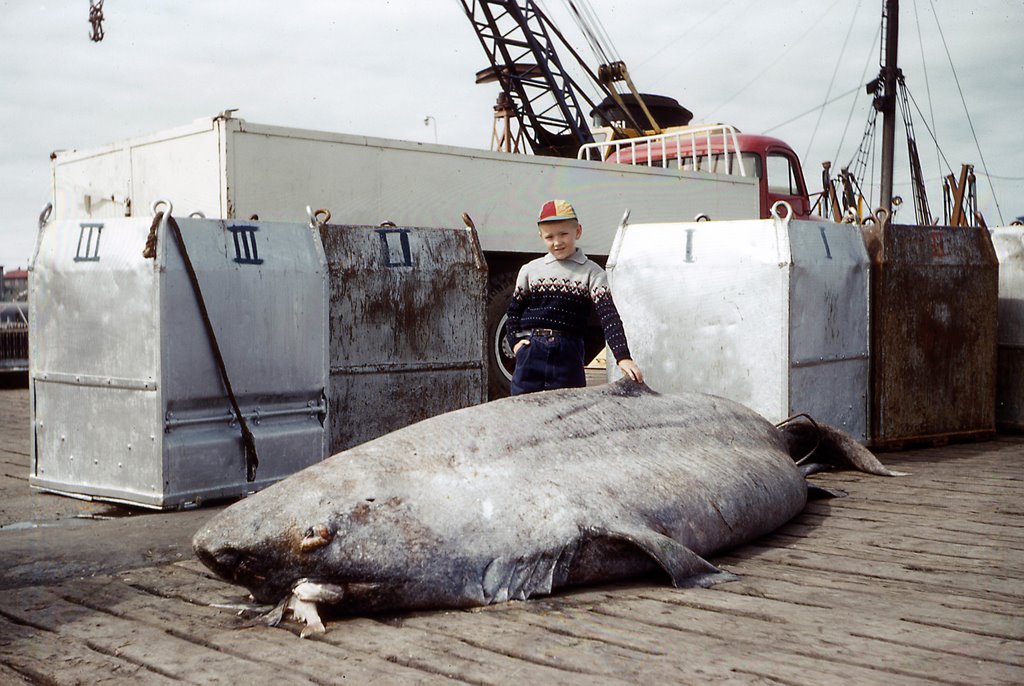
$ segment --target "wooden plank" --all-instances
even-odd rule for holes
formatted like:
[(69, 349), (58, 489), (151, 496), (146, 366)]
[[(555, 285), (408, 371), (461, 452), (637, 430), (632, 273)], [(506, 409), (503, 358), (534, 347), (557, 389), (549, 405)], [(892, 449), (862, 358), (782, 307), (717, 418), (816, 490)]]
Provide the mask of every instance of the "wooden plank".
[(783, 579), (766, 576), (743, 576), (740, 582), (720, 585), (715, 589), (723, 592), (834, 612), (838, 622), (848, 622), (848, 630), (871, 631), (873, 635), (887, 632), (886, 626), (910, 623), (949, 631), (928, 631), (920, 629), (918, 645), (971, 658), (1024, 667), (1024, 642), (1020, 637), (1023, 630), (1016, 605), (1004, 604), (998, 610), (990, 604), (986, 607), (969, 607), (970, 603), (944, 603), (945, 595), (922, 593), (906, 593), (900, 588), (830, 579), (818, 585), (807, 584), (795, 574), (788, 575)]
[[(676, 683), (737, 680), (742, 675), (784, 683), (806, 683), (810, 674), (817, 684), (831, 680), (859, 683), (916, 683), (920, 681), (859, 664), (839, 663), (830, 656), (823, 657), (779, 649), (776, 640), (747, 641), (729, 628), (721, 629), (722, 615), (707, 611), (696, 628), (690, 616), (682, 620), (675, 616), (677, 608), (659, 602), (640, 607), (628, 597), (631, 592), (620, 590), (613, 594), (595, 593), (599, 601), (589, 605), (588, 594), (567, 596), (548, 601), (521, 603), (513, 610), (480, 613), (491, 620), (487, 626), (478, 620), (464, 626), (439, 623), (434, 629), (464, 640), (481, 641), (504, 647), (522, 645), (522, 649), (540, 650), (549, 660), (567, 652), (578, 669), (601, 669), (606, 676), (636, 683), (649, 680)], [(557, 642), (551, 652), (546, 652), (552, 640)], [(541, 629), (544, 640), (533, 639)], [(781, 625), (773, 624), (773, 631), (782, 631)]]
[(762, 563), (778, 564), (782, 563), (807, 570), (812, 573), (829, 573), (836, 572), (886, 580), (907, 580), (934, 592), (946, 592), (995, 597), (1012, 602), (1020, 602), (1022, 590), (1021, 580), (975, 574), (969, 576), (962, 573), (931, 569), (884, 560), (875, 561), (868, 565), (858, 558), (844, 555), (831, 554), (827, 551), (810, 548), (794, 549), (769, 547), (759, 543), (747, 546), (732, 553), (730, 558), (740, 561), (757, 560)]
[[(1005, 536), (1019, 539), (1019, 528), (1012, 521), (1020, 518), (1003, 515), (994, 515), (980, 511), (984, 505), (979, 505), (978, 511), (970, 512), (946, 511), (941, 515), (929, 512), (915, 504), (906, 504), (896, 500), (866, 502), (852, 499), (844, 499), (842, 505), (833, 507), (831, 513), (839, 515), (845, 511), (869, 513), (880, 516), (897, 514), (911, 522), (929, 524), (946, 530), (983, 535)], [(829, 506), (818, 502), (811, 502), (806, 506), (809, 511), (830, 513)]]
[(170, 684), (176, 681), (167, 675), (113, 653), (96, 649), (85, 642), (69, 640), (52, 631), (10, 620), (4, 608), (0, 606), (0, 664), (25, 676), (33, 683), (72, 685), (101, 683), (108, 684)]
[(190, 603), (209, 606), (220, 605), (233, 605), (252, 602), (249, 592), (241, 586), (230, 584), (214, 577), (196, 559), (179, 563), (137, 569), (118, 576), (124, 583), (146, 592), (166, 598), (183, 600)]
[(31, 686), (39, 681), (39, 679), (31, 680), (26, 676), (12, 667), (5, 665), (2, 661), (2, 647), (0, 647), (0, 684), (7, 686)]
[[(483, 683), (490, 683), (496, 675), (513, 673), (525, 676), (531, 674), (548, 682), (562, 682), (566, 679), (561, 672), (546, 670), (544, 666), (460, 644), (454, 644), (449, 640), (429, 640), (413, 632), (396, 632), (396, 627), (383, 624), (373, 619), (350, 618), (325, 621), (328, 631), (326, 636), (317, 638), (348, 652), (364, 654), (371, 649), (376, 657), (394, 665), (395, 671), (403, 667), (428, 675), (449, 675), (456, 678)], [(198, 561), (192, 560), (154, 568), (138, 570), (122, 577), (126, 584), (168, 598), (178, 598), (190, 603), (232, 605), (246, 602), (247, 593), (243, 588), (226, 583), (210, 576)], [(299, 628), (293, 625), (290, 629), (297, 632)]]
[(855, 555), (865, 560), (889, 560), (896, 556), (907, 561), (913, 560), (915, 565), (938, 569), (1005, 576), (1024, 577), (1024, 561), (1018, 551), (988, 547), (985, 554), (977, 554), (978, 547), (941, 543), (929, 545), (919, 539), (879, 538), (870, 534), (858, 535), (848, 531), (843, 536), (805, 535), (788, 531), (773, 534), (772, 543), (794, 549), (817, 548), (822, 547), (833, 553)]
[[(954, 549), (965, 556), (986, 559), (1000, 555), (1009, 560), (1019, 559), (1024, 548), (1024, 539), (1010, 536), (998, 542), (972, 535), (937, 529), (933, 526), (914, 525), (879, 519), (850, 518), (841, 516), (823, 516), (816, 513), (804, 513), (771, 535), (837, 538), (849, 536), (857, 538), (870, 537), (894, 546), (904, 543), (909, 546), (926, 545), (934, 548), (933, 552), (940, 554), (943, 549)], [(1014, 545), (1015, 538), (1019, 546)]]
[(19, 622), (56, 633), (66, 642), (78, 642), (94, 650), (144, 666), (148, 670), (175, 679), (205, 682), (223, 680), (225, 675), (231, 675), (231, 681), (272, 681), (291, 684), (311, 683), (286, 669), (276, 669), (266, 664), (256, 664), (173, 635), (164, 629), (129, 620), (66, 600), (51, 589), (38, 587), (12, 590), (5, 593), (3, 613)]
[[(664, 645), (696, 644), (730, 664), (737, 664), (737, 656), (748, 656), (758, 661), (779, 661), (805, 665), (821, 681), (828, 681), (830, 677), (855, 683), (889, 682), (890, 674), (904, 678), (948, 682), (948, 669), (961, 660), (970, 670), (970, 676), (986, 680), (991, 676), (1005, 674), (1012, 666), (996, 663), (975, 664), (976, 660), (966, 657), (942, 655), (924, 648), (905, 646), (898, 650), (877, 636), (852, 634), (844, 624), (845, 617), (827, 608), (814, 608), (788, 603), (768, 608), (756, 598), (742, 598), (749, 602), (713, 606), (706, 604), (717, 593), (713, 591), (663, 589), (635, 598), (610, 598), (586, 608), (565, 610), (566, 621), (576, 622), (581, 612), (607, 617), (610, 630), (622, 633), (641, 633), (662, 640)], [(688, 634), (684, 641), (660, 637), (647, 626)], [(779, 679), (788, 675), (775, 674)]]
[[(914, 583), (903, 580), (884, 580), (833, 571), (827, 574), (809, 574), (803, 569), (783, 564), (767, 565), (746, 565), (741, 561), (729, 567), (741, 576), (738, 583), (720, 585), (716, 587), (729, 592), (742, 592), (757, 580), (767, 580), (791, 583), (799, 587), (801, 602), (816, 604), (812, 597), (815, 592), (823, 593), (835, 604), (848, 597), (841, 591), (850, 591), (850, 606), (863, 609), (866, 604), (878, 605), (878, 599), (887, 599), (882, 609), (873, 612), (879, 616), (889, 616), (893, 610), (898, 609), (902, 612), (908, 602), (917, 603), (950, 609), (958, 613), (962, 610), (969, 610), (1002, 615), (1016, 616), (1020, 614), (1018, 603), (970, 595), (930, 591)], [(835, 597), (829, 595), (834, 589)]]
[[(387, 623), (367, 618), (355, 618), (329, 622), (323, 641), (348, 650), (362, 648), (397, 664), (421, 671), (436, 678), (442, 677), (480, 684), (503, 684), (513, 680), (549, 684), (578, 684), (583, 678), (601, 683), (621, 683), (615, 674), (596, 668), (592, 661), (584, 665), (579, 664), (582, 655), (575, 645), (560, 651), (550, 643), (548, 637), (518, 637), (530, 643), (530, 648), (521, 650), (515, 645), (492, 645), (477, 639), (426, 631), (417, 626), (424, 616), (446, 624), (462, 625), (467, 621), (476, 626), (476, 612), (437, 612), (400, 616)], [(550, 659), (551, 650), (559, 653), (560, 658)]]
[(76, 584), (64, 584), (55, 590), (63, 599), (92, 608), (109, 612), (119, 617), (162, 629), (172, 635), (258, 665), (267, 665), (271, 674), (282, 670), (295, 676), (319, 683), (332, 683), (341, 678), (362, 682), (370, 680), (386, 680), (390, 683), (416, 683), (425, 677), (419, 670), (408, 669), (358, 648), (340, 649), (313, 640), (301, 640), (291, 631), (257, 625), (251, 626), (239, 618), (233, 610), (199, 605), (183, 601), (171, 602), (160, 596), (149, 594), (116, 579), (106, 578), (81, 581)]

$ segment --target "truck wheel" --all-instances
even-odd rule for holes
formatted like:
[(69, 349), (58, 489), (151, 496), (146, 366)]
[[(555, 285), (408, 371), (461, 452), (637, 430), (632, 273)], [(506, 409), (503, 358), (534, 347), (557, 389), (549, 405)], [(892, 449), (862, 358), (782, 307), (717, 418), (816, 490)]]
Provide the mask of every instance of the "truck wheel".
[(516, 273), (497, 274), (493, 281), (493, 287), (489, 290), (487, 307), (488, 375), (488, 384), (489, 398), (492, 400), (508, 396), (510, 392), (512, 375), (515, 367), (515, 359), (510, 347), (505, 339), (506, 329), (507, 309), (515, 287)]

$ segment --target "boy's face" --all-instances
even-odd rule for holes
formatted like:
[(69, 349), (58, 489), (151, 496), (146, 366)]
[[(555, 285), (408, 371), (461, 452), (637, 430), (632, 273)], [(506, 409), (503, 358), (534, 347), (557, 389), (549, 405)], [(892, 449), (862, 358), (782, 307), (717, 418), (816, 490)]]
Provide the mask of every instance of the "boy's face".
[(539, 235), (545, 243), (550, 254), (559, 260), (563, 260), (573, 255), (576, 249), (576, 242), (582, 234), (582, 227), (576, 219), (569, 219), (561, 221), (545, 222), (539, 225)]

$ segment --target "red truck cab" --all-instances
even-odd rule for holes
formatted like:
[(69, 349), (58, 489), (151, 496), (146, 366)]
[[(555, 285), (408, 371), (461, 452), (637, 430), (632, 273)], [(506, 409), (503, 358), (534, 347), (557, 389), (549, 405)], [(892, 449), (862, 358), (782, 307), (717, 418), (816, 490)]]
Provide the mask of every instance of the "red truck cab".
[(781, 199), (789, 203), (796, 217), (805, 217), (810, 215), (810, 202), (798, 156), (787, 143), (773, 137), (740, 133), (731, 126), (715, 125), (695, 127), (677, 127), (657, 135), (597, 142), (581, 147), (578, 157), (582, 159), (602, 159), (608, 162), (679, 169), (717, 174), (751, 177), (758, 179), (760, 203), (760, 218), (770, 218), (770, 207)]

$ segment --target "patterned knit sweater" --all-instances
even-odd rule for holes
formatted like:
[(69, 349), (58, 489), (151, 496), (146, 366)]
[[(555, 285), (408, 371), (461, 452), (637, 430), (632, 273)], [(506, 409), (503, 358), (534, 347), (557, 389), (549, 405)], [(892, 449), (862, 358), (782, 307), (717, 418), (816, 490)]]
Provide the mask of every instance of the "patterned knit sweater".
[(537, 328), (547, 328), (582, 337), (585, 333), (592, 306), (596, 310), (607, 343), (618, 362), (631, 357), (621, 321), (611, 295), (604, 270), (577, 248), (573, 255), (561, 261), (549, 254), (529, 262), (521, 268), (507, 314), (508, 343), (514, 347), (519, 332)]

